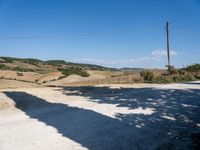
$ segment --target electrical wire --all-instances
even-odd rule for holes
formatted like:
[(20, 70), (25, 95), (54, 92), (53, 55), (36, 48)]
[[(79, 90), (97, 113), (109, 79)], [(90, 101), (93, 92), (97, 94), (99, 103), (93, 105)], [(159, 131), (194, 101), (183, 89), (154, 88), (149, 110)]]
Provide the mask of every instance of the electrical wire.
[(170, 21), (170, 23), (176, 24), (175, 23), (185, 19), (192, 16), (197, 14), (200, 13), (200, 11), (196, 11), (194, 12), (193, 12), (184, 16), (180, 17), (181, 18), (177, 18), (175, 19)]
[(173, 31), (180, 32), (188, 34), (191, 34), (196, 36), (200, 36), (200, 31), (190, 31), (182, 29), (173, 29)]
[(149, 32), (156, 31), (161, 29), (161, 27), (155, 27), (153, 28), (140, 29), (130, 30), (124, 30), (118, 31), (102, 32), (86, 33), (80, 33), (70, 34), (54, 35), (42, 35), (28, 36), (24, 36), (8, 37), (1, 37), (0, 35), (0, 40), (9, 40), (26, 39), (34, 39), (51, 38), (60, 38), (75, 37), (79, 37), (96, 36), (106, 35), (123, 34), (129, 34), (139, 32)]

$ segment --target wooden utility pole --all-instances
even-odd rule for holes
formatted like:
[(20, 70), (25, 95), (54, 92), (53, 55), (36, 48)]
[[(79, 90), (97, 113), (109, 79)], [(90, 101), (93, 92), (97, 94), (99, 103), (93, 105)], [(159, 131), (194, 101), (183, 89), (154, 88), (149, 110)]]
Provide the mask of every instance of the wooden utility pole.
[(166, 25), (167, 39), (167, 49), (168, 63), (168, 69), (170, 75), (171, 70), (170, 57), (170, 49), (169, 36), (169, 22), (167, 22)]

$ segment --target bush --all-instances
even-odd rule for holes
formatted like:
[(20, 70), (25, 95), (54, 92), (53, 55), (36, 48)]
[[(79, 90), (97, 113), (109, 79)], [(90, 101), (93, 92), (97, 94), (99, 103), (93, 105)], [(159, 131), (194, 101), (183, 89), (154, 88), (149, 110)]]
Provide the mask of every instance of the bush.
[[(177, 74), (178, 71), (174, 66), (170, 65), (171, 66), (167, 65), (166, 66), (168, 69), (167, 68), (168, 72), (167, 75)], [(171, 70), (168, 70), (169, 68)], [(170, 71), (170, 72), (169, 73), (169, 71)]]
[(3, 70), (9, 70), (11, 68), (4, 65), (5, 64), (0, 64), (0, 69)]
[(65, 65), (67, 63), (63, 60), (49, 60), (45, 61), (45, 64), (56, 66), (57, 66)]
[(60, 80), (66, 77), (67, 76), (59, 76), (57, 80)]
[(145, 70), (140, 73), (140, 74), (142, 78), (146, 81), (152, 81), (154, 77), (154, 75), (153, 71), (149, 70)]
[(64, 74), (66, 76), (73, 75), (74, 74), (79, 75), (83, 77), (88, 77), (89, 75), (86, 71), (80, 68), (71, 67), (67, 69), (59, 68), (58, 67), (58, 71), (61, 71), (63, 75)]
[(197, 79), (191, 74), (189, 73), (185, 75), (185, 80), (188, 81), (193, 81)]
[(166, 83), (164, 84), (168, 83), (172, 83), (174, 81), (168, 76), (161, 76), (163, 75), (159, 76), (155, 78), (154, 78), (153, 82), (156, 83)]
[(174, 82), (180, 82), (193, 81), (197, 79), (192, 75), (193, 74), (188, 73), (184, 75), (175, 75), (172, 77)]
[(3, 64), (0, 64), (0, 69), (3, 70), (8, 70), (22, 72), (36, 72), (40, 70), (37, 69), (26, 68), (16, 67), (10, 67)]
[(17, 76), (24, 76), (24, 74), (20, 72), (17, 72)]
[(200, 64), (195, 64), (193, 65), (188, 66), (184, 69), (187, 71), (192, 72), (200, 72)]
[(15, 68), (10, 68), (9, 70), (23, 72), (37, 72), (38, 70), (37, 69), (25, 68), (17, 67), (13, 67)]
[(185, 68), (183, 69), (186, 70), (188, 72), (193, 74), (193, 76), (197, 77), (195, 78), (200, 78), (200, 64), (196, 64), (188, 66)]
[(187, 73), (188, 72), (182, 69), (179, 69), (178, 72), (178, 74), (182, 75), (186, 75)]

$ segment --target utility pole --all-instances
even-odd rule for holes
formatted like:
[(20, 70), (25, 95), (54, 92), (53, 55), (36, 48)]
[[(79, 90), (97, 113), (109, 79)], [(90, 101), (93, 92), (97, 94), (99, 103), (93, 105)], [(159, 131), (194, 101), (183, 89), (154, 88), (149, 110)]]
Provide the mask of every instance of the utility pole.
[(169, 22), (167, 22), (166, 25), (167, 39), (167, 49), (168, 63), (168, 69), (169, 75), (171, 71), (170, 58), (170, 50), (169, 37)]

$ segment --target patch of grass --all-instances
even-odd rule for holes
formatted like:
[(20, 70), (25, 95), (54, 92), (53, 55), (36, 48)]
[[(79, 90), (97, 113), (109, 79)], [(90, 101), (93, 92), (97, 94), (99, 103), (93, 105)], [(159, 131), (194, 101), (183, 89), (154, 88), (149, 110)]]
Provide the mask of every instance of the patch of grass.
[(153, 79), (152, 83), (168, 83), (185, 82), (198, 80), (194, 75), (189, 72), (188, 72), (183, 73), (185, 74), (181, 73), (182, 74), (178, 73), (171, 75), (165, 76), (167, 75), (162, 75), (158, 76)]
[(173, 76), (173, 81), (176, 82), (182, 82), (193, 81), (197, 80), (193, 75), (188, 73), (189, 74), (183, 75), (177, 75)]
[(153, 83), (158, 83), (159, 84), (164, 83), (164, 84), (168, 83), (172, 83), (173, 81), (169, 76), (165, 76), (161, 75), (156, 77), (155, 77), (152, 82)]

